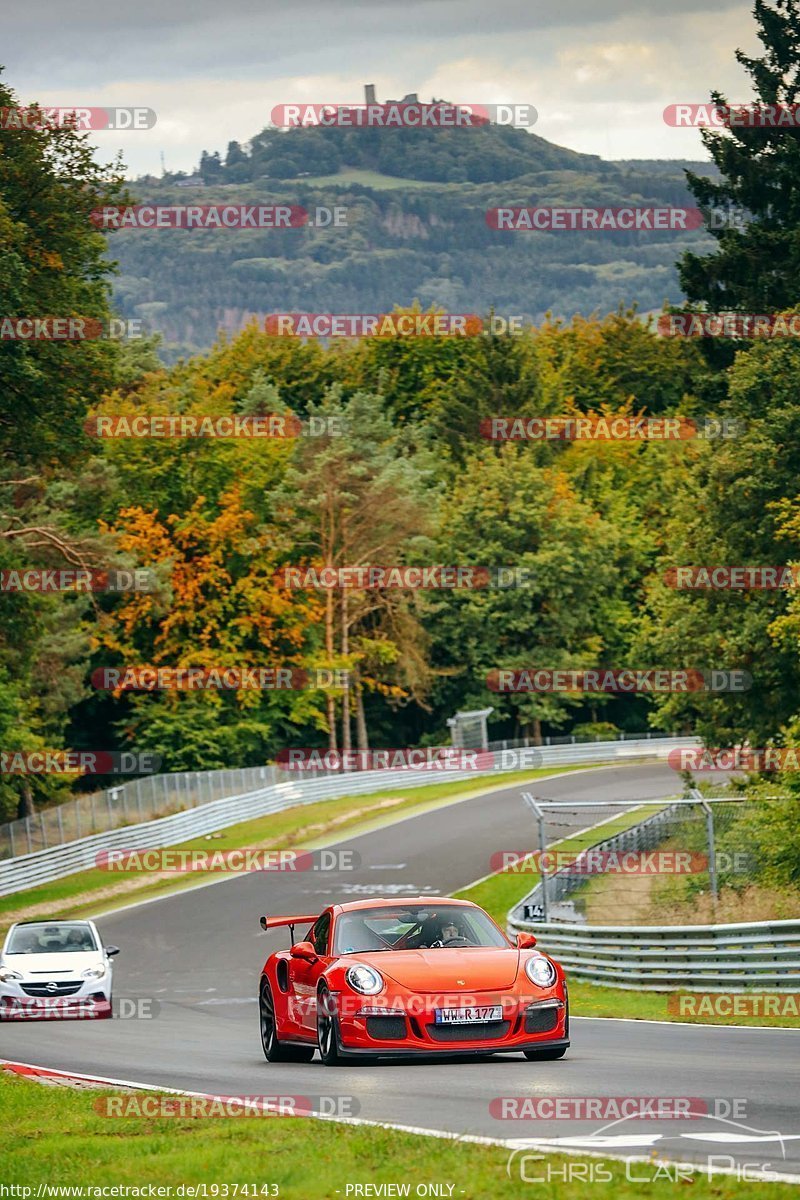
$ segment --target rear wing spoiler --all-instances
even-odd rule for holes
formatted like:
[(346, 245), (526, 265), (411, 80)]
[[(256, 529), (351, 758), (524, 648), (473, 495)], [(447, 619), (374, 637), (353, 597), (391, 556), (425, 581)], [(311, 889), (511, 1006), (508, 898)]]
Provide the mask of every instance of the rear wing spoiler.
[(294, 926), (297, 924), (306, 924), (311, 925), (315, 923), (319, 915), (318, 913), (310, 916), (279, 916), (275, 917), (261, 916), (260, 921), (261, 928), (265, 931), (272, 928), (283, 927), (288, 926), (290, 930), (291, 941), (294, 945)]

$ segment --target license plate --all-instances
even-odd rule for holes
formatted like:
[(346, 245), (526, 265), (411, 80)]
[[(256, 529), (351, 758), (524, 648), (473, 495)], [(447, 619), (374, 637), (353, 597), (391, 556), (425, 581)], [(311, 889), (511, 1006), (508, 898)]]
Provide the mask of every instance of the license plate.
[(474, 1006), (459, 1008), (435, 1009), (435, 1024), (469, 1024), (502, 1020), (502, 1005), (494, 1006)]

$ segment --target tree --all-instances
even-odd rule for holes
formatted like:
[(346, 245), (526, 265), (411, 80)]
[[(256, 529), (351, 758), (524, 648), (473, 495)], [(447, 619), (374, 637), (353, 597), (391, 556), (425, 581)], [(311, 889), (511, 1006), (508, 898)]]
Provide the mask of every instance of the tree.
[[(126, 201), (121, 164), (98, 166), (87, 138), (72, 125), (50, 128), (4, 128), (0, 133), (0, 234), (4, 248), (0, 271), (0, 313), (14, 317), (58, 317), (79, 316), (106, 321), (112, 316), (107, 279), (115, 268), (106, 255), (106, 239), (91, 222), (92, 211)], [(7, 475), (10, 463), (37, 468), (74, 461), (89, 448), (82, 426), (89, 403), (114, 382), (118, 343), (94, 339), (78, 341), (0, 340), (0, 469)], [(13, 92), (0, 83), (0, 110), (15, 110), (20, 106)]]
[[(186, 512), (171, 514), (164, 520), (138, 506), (121, 510), (116, 531), (123, 549), (160, 575), (168, 568), (167, 586), (148, 593), (131, 593), (98, 623), (95, 634), (98, 667), (121, 665), (213, 668), (262, 666), (303, 669), (309, 664), (322, 607), (315, 595), (285, 595), (273, 580), (281, 547), (275, 530), (260, 526), (255, 513), (245, 507), (235, 483), (213, 506), (201, 494)], [(238, 690), (125, 694), (116, 720), (126, 745), (162, 754), (167, 770), (205, 769), (261, 763), (285, 745), (289, 727), (322, 724), (322, 714), (312, 690)]]
[(242, 149), (238, 141), (233, 140), (228, 143), (227, 151), (225, 161), (225, 167), (230, 168), (248, 162), (248, 158)]
[[(711, 311), (779, 312), (797, 302), (800, 271), (800, 130), (793, 128), (750, 128), (738, 126), (724, 132), (703, 129), (701, 137), (723, 178), (715, 180), (687, 171), (688, 184), (702, 209), (722, 208), (747, 219), (745, 228), (710, 229), (719, 246), (715, 253), (703, 256), (686, 251), (679, 264), (680, 279), (690, 303), (705, 303)], [(795, 105), (800, 94), (800, 0), (775, 0), (774, 6), (763, 0), (755, 0), (754, 12), (765, 53), (759, 58), (750, 58), (738, 49), (736, 59), (749, 72), (759, 105)], [(711, 93), (714, 104), (726, 105), (726, 99), (717, 91)]]
[[(427, 524), (431, 509), (424, 490), (426, 475), (423, 457), (411, 458), (378, 397), (361, 391), (344, 401), (340, 386), (329, 388), (322, 401), (309, 407), (309, 420), (344, 432), (298, 440), (295, 460), (274, 497), (296, 542), (294, 559), (326, 568), (403, 563)], [(422, 701), (427, 687), (424, 634), (413, 612), (412, 604), (405, 592), (375, 589), (354, 591), (325, 589), (325, 667), (354, 670), (355, 692), (353, 696), (348, 674), (342, 698), (342, 748), (346, 753), (351, 747), (351, 702), (355, 703), (360, 743), (366, 739), (362, 687), (377, 691), (396, 704), (410, 697)], [(332, 690), (327, 695), (329, 747), (337, 750), (336, 703)]]
[[(119, 344), (108, 340), (0, 340), (0, 562), (4, 569), (98, 564), (98, 557), (108, 550), (91, 522), (80, 518), (76, 475), (91, 449), (82, 425), (89, 405), (118, 380)], [(53, 128), (36, 119), (36, 105), (27, 107), (27, 127), (14, 128), (19, 102), (11, 90), (0, 83), (0, 108), (6, 116), (0, 138), (0, 312), (5, 317), (84, 317), (106, 322), (113, 314), (107, 281), (115, 266), (106, 257), (106, 238), (91, 224), (93, 210), (126, 201), (121, 165), (99, 166), (86, 137), (69, 124)], [(60, 597), (0, 592), (0, 712), (13, 719), (2, 725), (4, 749), (60, 748), (70, 713), (83, 694), (83, 675), (89, 647), (84, 619), (90, 606), (85, 597)], [(30, 812), (34, 798), (49, 799), (64, 789), (52, 776), (15, 776), (2, 782), (0, 799), (7, 812)]]
[(797, 559), (800, 540), (796, 519), (800, 465), (800, 348), (789, 338), (783, 343), (757, 343), (739, 355), (727, 373), (730, 395), (719, 414), (737, 421), (738, 437), (698, 444), (681, 474), (673, 474), (675, 494), (671, 512), (663, 528), (664, 552), (647, 584), (640, 634), (640, 652), (665, 666), (747, 671), (754, 681), (747, 691), (712, 694), (698, 692), (656, 697), (655, 704), (664, 726), (694, 728), (711, 746), (730, 746), (748, 738), (755, 747), (766, 745), (797, 712), (800, 687), (800, 650), (793, 592), (780, 589), (679, 591), (668, 585), (664, 575), (678, 566), (780, 566)]
[(497, 454), (489, 448), (474, 452), (442, 501), (441, 554), (448, 562), (521, 571), (518, 581), (506, 587), (491, 586), (459, 590), (429, 600), (434, 611), (429, 623), (435, 638), (434, 666), (449, 677), (440, 689), (453, 696), (448, 708), (483, 708), (488, 701), (496, 708), (496, 719), (512, 717), (518, 730), (529, 730), (538, 743), (544, 722), (559, 728), (584, 698), (576, 694), (490, 692), (487, 683), (488, 673), (500, 669), (587, 669), (607, 662), (608, 633), (624, 620), (623, 576), (618, 567), (624, 534), (577, 494), (563, 469), (532, 465), (525, 446), (507, 445)]
[(211, 183), (218, 182), (222, 177), (222, 163), (218, 152), (210, 154), (204, 150), (201, 155), (201, 159), (199, 167), (199, 172), (206, 183)]

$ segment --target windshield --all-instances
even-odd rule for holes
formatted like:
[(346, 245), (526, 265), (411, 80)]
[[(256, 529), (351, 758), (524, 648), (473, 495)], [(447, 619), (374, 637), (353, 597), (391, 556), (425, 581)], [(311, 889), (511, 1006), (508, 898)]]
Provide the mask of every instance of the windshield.
[(494, 923), (478, 908), (443, 904), (439, 905), (365, 908), (342, 913), (336, 919), (333, 952), (337, 955), (362, 952), (395, 951), (440, 947), (463, 947), (508, 948), (508, 943)]
[(91, 928), (85, 924), (71, 923), (56, 923), (50, 924), (24, 925), (14, 929), (5, 954), (29, 954), (97, 951), (98, 947)]

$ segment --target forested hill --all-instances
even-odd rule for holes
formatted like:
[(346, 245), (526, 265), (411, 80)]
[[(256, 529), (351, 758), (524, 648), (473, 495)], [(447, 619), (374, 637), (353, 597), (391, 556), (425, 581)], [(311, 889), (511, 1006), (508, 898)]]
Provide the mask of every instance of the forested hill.
[(113, 234), (109, 251), (121, 264), (114, 297), (123, 316), (141, 318), (147, 331), (162, 333), (166, 360), (209, 348), (221, 329), (236, 331), (253, 314), (292, 310), (327, 312), (378, 312), (418, 302), (458, 312), (486, 312), (491, 308), (538, 323), (548, 311), (560, 317), (615, 310), (621, 303), (647, 313), (682, 298), (674, 263), (686, 246), (704, 243), (704, 233), (507, 233), (487, 228), (485, 210), (498, 205), (693, 205), (685, 184), (684, 167), (712, 175), (709, 164), (641, 161), (614, 163), (559, 147), (527, 131), (494, 126), (469, 130), (265, 129), (244, 146), (232, 141), (225, 155), (205, 152), (196, 175), (140, 179), (131, 188), (141, 204), (292, 203), (309, 208), (347, 206), (346, 228), (220, 231), (130, 230)]
[(327, 175), (351, 168), (366, 169), (394, 177), (441, 183), (482, 183), (501, 182), (543, 170), (591, 170), (597, 172), (609, 167), (598, 156), (582, 154), (556, 145), (525, 129), (493, 125), (477, 128), (450, 129), (446, 128), (297, 128), (281, 130), (268, 126), (243, 147), (237, 142), (230, 142), (226, 155), (204, 152), (198, 170), (206, 182), (240, 183), (266, 179), (294, 179), (304, 174)]

